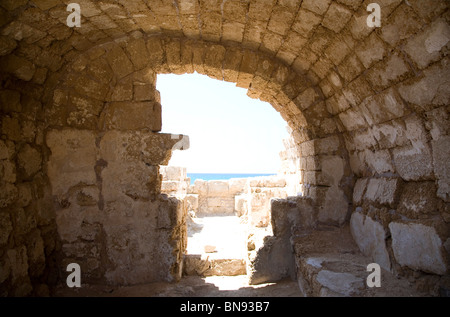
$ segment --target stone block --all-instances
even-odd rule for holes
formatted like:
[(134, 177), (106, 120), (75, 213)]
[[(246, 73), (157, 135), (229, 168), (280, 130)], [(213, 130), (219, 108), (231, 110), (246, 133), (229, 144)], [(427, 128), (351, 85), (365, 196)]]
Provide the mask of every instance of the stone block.
[(228, 181), (229, 187), (229, 194), (233, 196), (240, 194), (245, 191), (247, 183), (247, 179), (243, 178), (234, 178), (236, 179), (231, 179)]
[(18, 191), (17, 187), (12, 184), (2, 182), (1, 184), (0, 182), (0, 208), (3, 208), (8, 206), (14, 202), (17, 199), (18, 195)]
[(385, 204), (390, 206), (394, 206), (397, 201), (400, 190), (401, 180), (397, 178), (373, 178), (369, 180), (364, 198), (372, 202), (375, 202), (381, 204)]
[(133, 89), (134, 93), (134, 100), (137, 101), (159, 101), (157, 100), (156, 100), (155, 96), (157, 93), (154, 86), (151, 84), (138, 83), (134, 83)]
[(349, 210), (349, 203), (342, 189), (337, 186), (333, 186), (331, 187), (318, 187), (314, 188), (314, 193), (311, 194), (311, 198), (316, 199), (320, 206), (318, 212), (317, 219), (321, 222), (326, 224), (335, 225), (342, 225), (346, 221)]
[(436, 190), (436, 186), (434, 182), (409, 182), (405, 184), (405, 185), (399, 200), (397, 211), (402, 214), (409, 218), (414, 219), (422, 218), (427, 217), (427, 215), (433, 214), (438, 212), (437, 206)]
[(335, 272), (327, 270), (321, 270), (317, 275), (316, 279), (319, 284), (328, 289), (331, 290), (331, 294), (322, 288), (321, 293), (322, 296), (326, 296), (329, 294), (335, 296), (350, 296), (356, 291), (365, 288), (364, 279), (360, 278), (350, 273)]
[[(298, 13), (297, 17), (292, 26), (292, 29), (298, 33), (303, 35), (303, 36), (307, 37), (312, 31), (321, 21), (321, 17), (317, 15), (311, 11), (301, 8), (298, 12)], [(307, 5), (312, 6), (313, 4), (312, 2)]]
[(364, 195), (369, 179), (365, 178), (358, 178), (358, 179), (355, 184), (353, 191), (353, 204), (356, 206), (360, 205), (362, 202)]
[(235, 196), (235, 206), (234, 208), (237, 213), (238, 216), (241, 216), (247, 214), (248, 210), (248, 197), (246, 194), (243, 194)]
[(113, 102), (108, 104), (102, 115), (103, 119), (101, 126), (109, 130), (113, 129), (124, 130), (130, 130), (149, 129), (156, 132), (161, 130), (161, 105), (156, 102)]
[(397, 94), (392, 88), (384, 92), (373, 97), (370, 97), (365, 100), (364, 104), (361, 105), (361, 110), (367, 122), (371, 125), (384, 122), (390, 120), (401, 117), (405, 115), (409, 112), (405, 106), (403, 102)]
[(304, 0), (302, 4), (302, 8), (306, 9), (320, 15), (324, 15), (330, 5), (331, 1), (332, 0)]
[(7, 116), (3, 116), (2, 121), (1, 132), (10, 140), (15, 141), (19, 141), (21, 138), (21, 129), (19, 121), (16, 118)]
[(350, 222), (350, 227), (352, 235), (362, 253), (367, 256), (373, 261), (378, 264), (387, 271), (391, 271), (391, 265), (389, 255), (387, 251), (386, 244), (387, 233), (381, 224), (370, 217), (366, 216), (359, 212), (354, 212), (351, 217)]
[(14, 112), (21, 112), (22, 108), (22, 107), (20, 103), (20, 93), (16, 91), (12, 90), (5, 89), (0, 92), (0, 109), (5, 112), (7, 113)]
[(430, 273), (442, 275), (446, 273), (447, 267), (443, 255), (443, 243), (434, 228), (420, 223), (409, 223), (391, 222), (389, 226), (392, 238), (392, 247), (396, 261), (402, 266), (406, 266), (415, 270), (421, 270)]
[(163, 181), (169, 181), (167, 180), (178, 181), (185, 181), (187, 177), (186, 169), (185, 167), (167, 166), (161, 166), (160, 168), (160, 172), (163, 178)]
[(136, 38), (129, 41), (128, 41), (126, 45), (126, 49), (130, 55), (131, 59), (131, 61), (135, 67), (136, 70), (143, 69), (148, 63), (148, 53), (145, 40), (142, 38)]
[(431, 179), (433, 171), (432, 154), (427, 144), (419, 144), (415, 146), (414, 145), (401, 147), (393, 149), (392, 152), (394, 164), (396, 171), (404, 180), (408, 181), (412, 180), (414, 181)]
[(0, 246), (3, 246), (8, 243), (9, 237), (13, 229), (12, 224), (9, 213), (2, 212), (1, 214), (0, 212)]
[(419, 111), (428, 110), (436, 106), (445, 105), (449, 104), (450, 96), (449, 80), (447, 75), (450, 69), (450, 66), (445, 64), (441, 65), (437, 63), (423, 71), (424, 76), (420, 80), (408, 81), (401, 85), (398, 90), (403, 99), (416, 107)]
[(96, 179), (95, 166), (97, 153), (95, 135), (92, 131), (71, 129), (66, 129), (62, 130), (51, 130), (47, 133), (46, 140), (47, 145), (50, 149), (51, 153), (47, 164), (48, 174), (52, 187), (54, 195), (63, 195), (72, 187), (80, 183), (89, 184), (96, 184)]
[(208, 196), (213, 197), (224, 197), (229, 196), (229, 185), (227, 181), (222, 181), (219, 180), (215, 181), (209, 181), (208, 184)]
[(107, 51), (106, 58), (111, 68), (118, 79), (122, 78), (132, 73), (134, 69), (132, 63), (127, 56), (120, 46), (116, 45), (112, 45)]
[(4, 57), (0, 60), (0, 68), (4, 71), (12, 74), (16, 76), (16, 77), (25, 81), (30, 81), (33, 77), (35, 73), (36, 69), (35, 65), (23, 57), (19, 57), (11, 54)]
[(125, 79), (117, 83), (112, 90), (111, 96), (110, 96), (109, 100), (112, 101), (131, 101), (133, 98), (133, 85), (131, 79), (127, 78), (125, 78)]
[(326, 13), (322, 22), (323, 26), (335, 32), (335, 33), (339, 33), (345, 26), (350, 19), (352, 15), (351, 11), (335, 2), (332, 2)]
[(39, 151), (27, 144), (22, 147), (23, 148), (19, 151), (17, 159), (19, 170), (22, 171), (24, 177), (27, 179), (31, 178), (33, 176), (41, 169), (42, 157), (41, 153)]

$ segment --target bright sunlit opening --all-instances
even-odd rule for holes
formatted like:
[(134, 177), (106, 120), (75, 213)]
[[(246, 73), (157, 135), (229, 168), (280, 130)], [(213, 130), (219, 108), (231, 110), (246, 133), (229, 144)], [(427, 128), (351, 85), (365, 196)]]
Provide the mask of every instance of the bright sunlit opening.
[(161, 92), (162, 115), (163, 121), (162, 132), (188, 135), (190, 140), (190, 149), (185, 151), (174, 151), (169, 165), (186, 167), (189, 173), (277, 173), (280, 168), (280, 160), (279, 153), (284, 149), (282, 140), (288, 137), (286, 123), (275, 109), (268, 103), (253, 99), (246, 95), (246, 89), (236, 87), (234, 83), (220, 81), (196, 73), (183, 75), (165, 74), (157, 75), (157, 89)]

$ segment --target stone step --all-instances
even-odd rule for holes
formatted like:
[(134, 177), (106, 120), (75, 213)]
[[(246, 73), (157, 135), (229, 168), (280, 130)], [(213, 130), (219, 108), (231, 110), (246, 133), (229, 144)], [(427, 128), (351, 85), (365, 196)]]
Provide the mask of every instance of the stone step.
[(205, 277), (210, 276), (229, 276), (246, 275), (246, 262), (244, 259), (234, 258), (224, 258), (210, 254), (187, 254), (184, 258), (184, 267), (183, 269), (184, 275), (192, 275)]
[(361, 253), (353, 240), (348, 226), (341, 228), (322, 228), (309, 232), (296, 233), (291, 240), (294, 249), (298, 283), (300, 290), (305, 297), (351, 297), (392, 297), (427, 296), (415, 290), (408, 280), (400, 278), (388, 271), (380, 268), (381, 287), (369, 287), (367, 281), (373, 270), (368, 270), (367, 266), (373, 262)]

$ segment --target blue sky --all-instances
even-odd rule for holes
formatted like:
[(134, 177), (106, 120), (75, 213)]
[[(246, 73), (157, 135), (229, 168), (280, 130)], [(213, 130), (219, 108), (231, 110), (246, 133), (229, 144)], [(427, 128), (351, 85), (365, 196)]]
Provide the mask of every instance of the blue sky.
[(187, 167), (188, 173), (277, 173), (280, 165), (279, 152), (283, 150), (282, 139), (287, 138), (286, 123), (270, 104), (253, 99), (246, 95), (246, 89), (236, 87), (235, 84), (217, 80), (196, 73), (183, 75), (165, 74), (159, 74), (157, 80), (157, 88), (161, 94), (163, 133), (184, 134), (190, 137), (190, 149), (186, 151), (174, 151), (169, 165)]

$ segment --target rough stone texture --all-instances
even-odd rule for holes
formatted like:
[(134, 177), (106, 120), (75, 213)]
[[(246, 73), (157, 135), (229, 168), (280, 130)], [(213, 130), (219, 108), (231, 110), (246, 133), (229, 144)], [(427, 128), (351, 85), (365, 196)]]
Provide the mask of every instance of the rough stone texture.
[(391, 269), (391, 265), (385, 242), (387, 236), (386, 232), (381, 224), (362, 214), (357, 212), (354, 212), (350, 220), (350, 227), (352, 235), (354, 238), (356, 243), (363, 254), (371, 258), (374, 262), (379, 264), (383, 268), (389, 272)]
[[(36, 226), (47, 250), (45, 273), (49, 281), (56, 278), (48, 273), (55, 268), (53, 258), (60, 250), (57, 241), (54, 208), (69, 201), (69, 196), (53, 204), (52, 195), (71, 194), (62, 180), (67, 174), (70, 187), (80, 183), (76, 180), (77, 152), (60, 159), (69, 161), (48, 164), (50, 133), (54, 130), (77, 129), (95, 135), (93, 145), (97, 146), (99, 131), (147, 129), (154, 132), (161, 129), (161, 102), (155, 88), (157, 73), (191, 73), (195, 71), (217, 79), (230, 81), (248, 89), (248, 95), (270, 103), (289, 124), (292, 141), (286, 154), (286, 172), (291, 194), (301, 193), (315, 201), (322, 221), (339, 225), (348, 222), (354, 182), (362, 178), (369, 179), (359, 207), (377, 215), (385, 228), (410, 207), (397, 209), (403, 186), (411, 182), (434, 182), (441, 226), (447, 225), (445, 207), (448, 202), (448, 136), (449, 72), (448, 45), (449, 39), (448, 0), (420, 1), (380, 1), (382, 12), (381, 28), (374, 30), (367, 26), (367, 2), (343, 0), (265, 1), (160, 1), (122, 0), (112, 3), (84, 0), (82, 4), (82, 28), (67, 28), (67, 3), (60, 1), (3, 1), (1, 5), (0, 42), (0, 126), (0, 213), (14, 214), (16, 209), (25, 208), (30, 218), (36, 218)], [(34, 294), (42, 288), (38, 278), (20, 284), (9, 270), (0, 290), (0, 294)], [(95, 159), (93, 172), (81, 166), (80, 180), (87, 180), (86, 186), (97, 186), (103, 165)], [(337, 163), (340, 179), (331, 177), (330, 169), (323, 171), (321, 156), (338, 156), (343, 162)], [(33, 198), (26, 208), (18, 190), (22, 183), (31, 183)], [(22, 248), (27, 240), (23, 236), (2, 247), (1, 254)], [(80, 144), (81, 152), (92, 146), (92, 137), (86, 136), (87, 144)], [(20, 219), (13, 222), (13, 233), (25, 226)], [(430, 220), (438, 214), (422, 213), (421, 220)], [(66, 174), (54, 175), (59, 163)], [(81, 165), (93, 157), (79, 157)], [(128, 119), (118, 113), (131, 114)], [(449, 234), (441, 233), (445, 241)]]
[(436, 234), (435, 228), (418, 223), (405, 223), (393, 222), (388, 225), (392, 235), (392, 240), (394, 255), (399, 264), (401, 265), (431, 273), (443, 275), (447, 272), (447, 266), (442, 252), (442, 239)]

